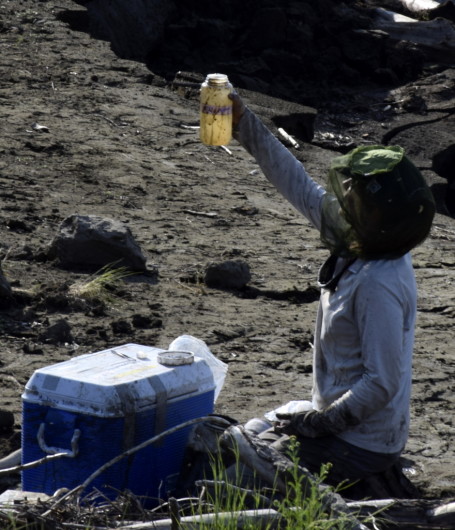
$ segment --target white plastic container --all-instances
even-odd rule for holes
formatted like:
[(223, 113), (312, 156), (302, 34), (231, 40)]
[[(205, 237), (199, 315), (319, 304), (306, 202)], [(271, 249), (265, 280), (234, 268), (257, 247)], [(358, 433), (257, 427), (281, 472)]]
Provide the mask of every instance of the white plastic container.
[[(67, 451), (71, 455), (22, 472), (23, 490), (52, 494), (61, 487), (72, 488), (80, 484), (104, 464), (125, 451), (172, 427), (213, 412), (215, 386), (212, 371), (204, 360), (181, 352), (170, 352), (156, 348), (134, 344), (127, 344), (118, 347), (82, 356), (37, 370), (27, 384), (22, 396), (23, 410), (22, 451), (23, 463), (34, 461), (54, 452)], [(121, 490), (128, 489), (137, 495), (153, 499), (165, 499), (175, 488), (180, 471), (189, 432), (192, 427), (187, 427), (142, 450), (112, 466), (91, 483), (89, 490), (96, 487), (112, 498)]]
[(169, 351), (177, 351), (190, 352), (196, 356), (205, 360), (209, 366), (213, 374), (215, 385), (214, 401), (216, 402), (224, 384), (228, 369), (228, 365), (216, 357), (210, 350), (205, 342), (197, 338), (190, 335), (181, 335), (174, 340), (169, 346)]

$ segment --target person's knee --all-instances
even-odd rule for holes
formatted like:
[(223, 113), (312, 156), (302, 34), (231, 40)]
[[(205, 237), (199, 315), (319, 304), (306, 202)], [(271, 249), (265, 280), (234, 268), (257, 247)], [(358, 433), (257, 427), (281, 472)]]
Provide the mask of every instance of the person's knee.
[(248, 467), (242, 464), (234, 463), (226, 469), (226, 481), (237, 486), (250, 489), (254, 488), (256, 480), (254, 472)]

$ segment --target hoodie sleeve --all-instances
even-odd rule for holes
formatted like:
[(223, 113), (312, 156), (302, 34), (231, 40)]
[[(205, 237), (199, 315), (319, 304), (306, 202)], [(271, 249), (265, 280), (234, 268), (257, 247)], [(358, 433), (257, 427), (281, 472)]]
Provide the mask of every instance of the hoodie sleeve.
[(234, 136), (247, 151), (255, 158), (266, 177), (289, 202), (310, 221), (315, 228), (321, 230), (321, 210), (322, 198), (325, 193), (324, 188), (316, 183), (307, 173), (304, 167), (292, 154), (265, 126), (254, 113), (247, 108), (240, 122), (238, 130), (234, 132)]

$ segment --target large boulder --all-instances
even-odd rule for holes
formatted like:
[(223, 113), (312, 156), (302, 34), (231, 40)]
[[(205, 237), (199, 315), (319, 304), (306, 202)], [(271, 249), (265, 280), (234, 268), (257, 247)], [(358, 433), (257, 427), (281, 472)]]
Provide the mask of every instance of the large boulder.
[(134, 271), (146, 272), (146, 259), (128, 227), (118, 221), (97, 216), (83, 215), (74, 214), (65, 219), (62, 223), (58, 233), (50, 244), (47, 254), (48, 259), (56, 259), (63, 268), (81, 268), (85, 270), (97, 270), (107, 265), (113, 264), (117, 267), (126, 267)]
[(107, 2), (103, 0), (91, 0), (86, 5), (90, 19), (92, 32), (96, 35), (110, 41), (114, 52), (121, 57), (131, 59), (145, 59), (158, 40), (162, 38), (166, 20), (174, 8), (173, 0), (111, 0)]

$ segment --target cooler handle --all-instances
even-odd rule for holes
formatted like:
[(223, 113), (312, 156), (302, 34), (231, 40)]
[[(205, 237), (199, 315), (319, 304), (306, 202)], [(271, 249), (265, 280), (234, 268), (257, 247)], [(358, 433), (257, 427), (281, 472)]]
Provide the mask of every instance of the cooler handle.
[(75, 429), (71, 441), (71, 450), (67, 449), (60, 448), (48, 446), (45, 441), (44, 438), (45, 423), (41, 423), (38, 431), (37, 438), (40, 449), (44, 452), (48, 454), (53, 454), (62, 453), (62, 456), (66, 456), (72, 458), (76, 457), (79, 450), (78, 446), (78, 442), (81, 433), (80, 429)]

